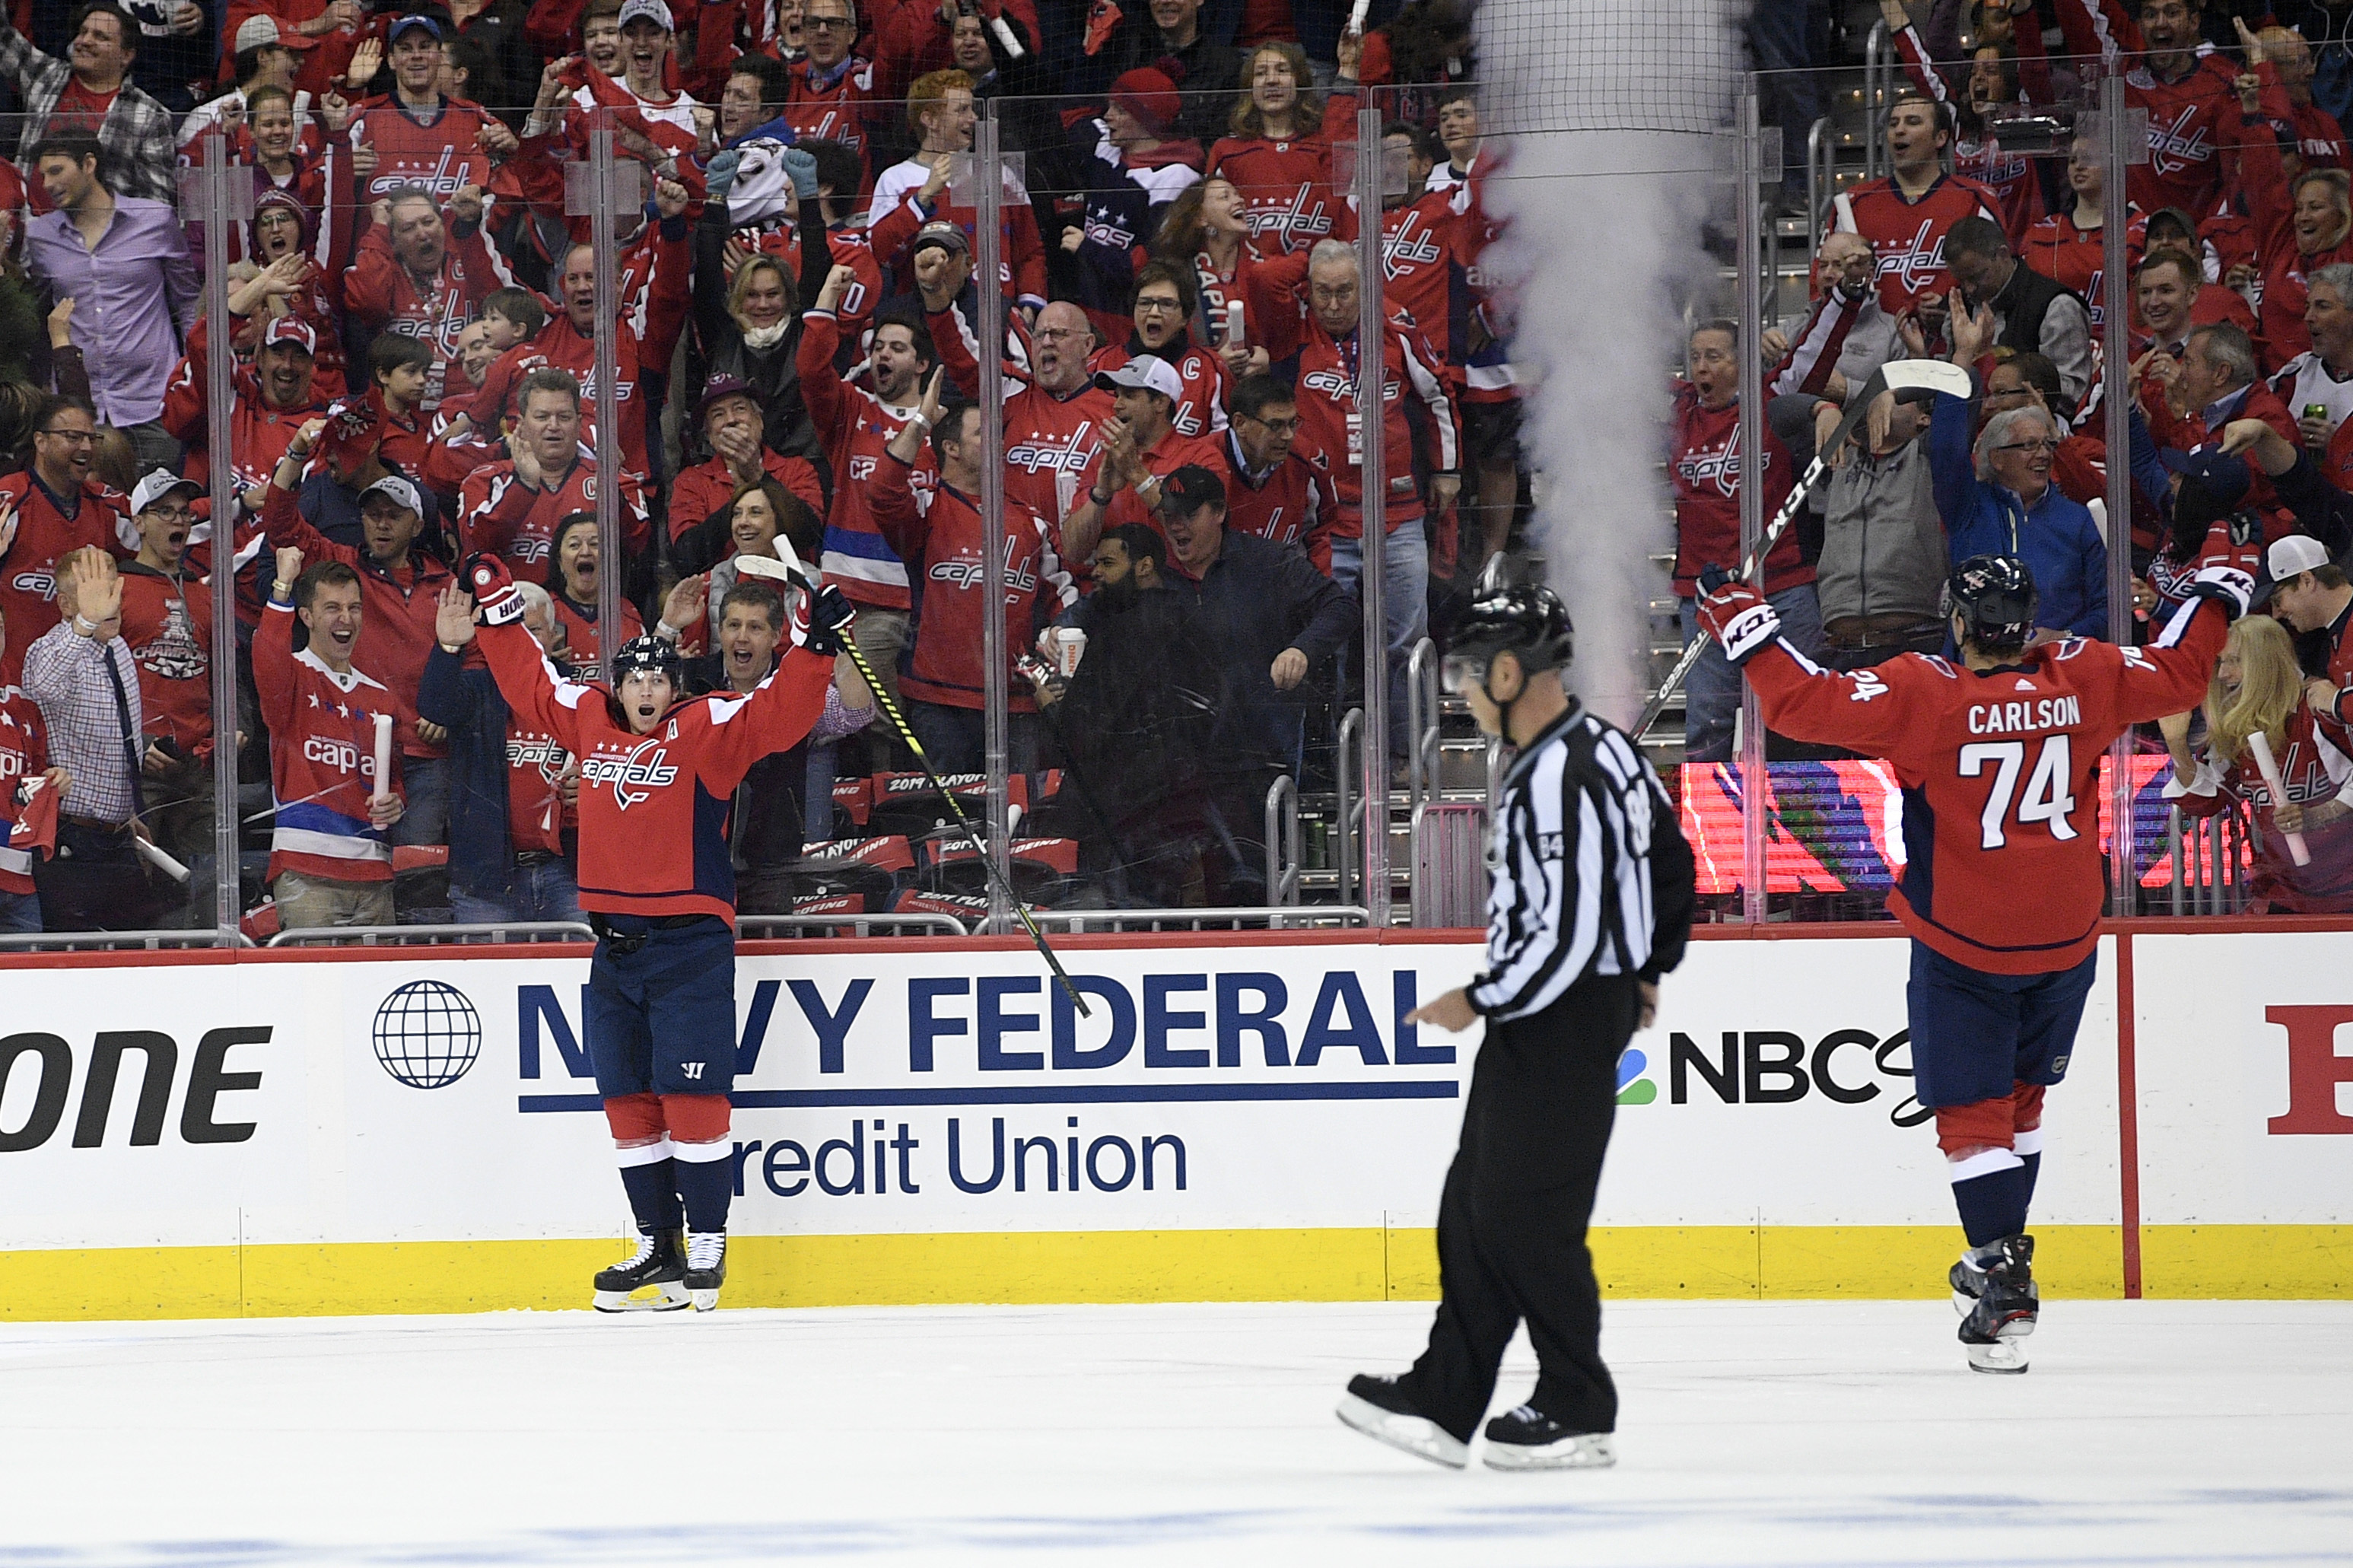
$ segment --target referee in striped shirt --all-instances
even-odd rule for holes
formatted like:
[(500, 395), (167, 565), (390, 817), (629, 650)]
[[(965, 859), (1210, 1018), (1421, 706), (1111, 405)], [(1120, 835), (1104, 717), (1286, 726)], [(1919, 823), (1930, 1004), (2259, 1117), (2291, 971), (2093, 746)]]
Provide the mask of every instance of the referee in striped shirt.
[(1694, 861), (1660, 782), (1624, 733), (1583, 709), (1562, 685), (1573, 639), (1561, 600), (1542, 586), (1488, 591), (1473, 605), (1443, 664), (1446, 689), (1465, 698), (1483, 730), (1519, 747), (1502, 790), (1493, 837), (1487, 967), (1473, 983), (1425, 1005), (1407, 1020), (1461, 1031), (1482, 1016), (1489, 1026), (1473, 1069), (1457, 1153), (1444, 1184), (1438, 1226), (1442, 1295), (1426, 1352), (1404, 1375), (1354, 1377), (1337, 1413), (1344, 1422), (1373, 1437), (1453, 1468), (1467, 1464), (1470, 1441), (1493, 1396), (1502, 1354), (1525, 1319), (1541, 1366), (1530, 1401), (1486, 1424), (1485, 1463), (1498, 1469), (1588, 1468), (1613, 1464), (1617, 1393), (1599, 1351), (1599, 1301), (1585, 1237), (1615, 1113), (1617, 1061), (1636, 1029), (1652, 1022), (1659, 976), (1682, 960), (1694, 908)]

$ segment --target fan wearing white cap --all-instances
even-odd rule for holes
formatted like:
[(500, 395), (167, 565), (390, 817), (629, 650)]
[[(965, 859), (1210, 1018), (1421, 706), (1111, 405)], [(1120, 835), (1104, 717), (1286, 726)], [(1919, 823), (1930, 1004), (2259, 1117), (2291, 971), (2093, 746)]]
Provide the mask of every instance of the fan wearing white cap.
[[(2307, 676), (2306, 700), (2317, 714), (2342, 726), (2353, 725), (2353, 583), (2319, 540), (2305, 534), (2291, 534), (2271, 543), (2265, 560), (2270, 581), (2262, 602), (2273, 615), (2299, 635), (2299, 651)], [(2310, 644), (2310, 634), (2324, 634), (2326, 640), (2325, 665)]]
[[(592, 69), (607, 47), (592, 36), (609, 25), (618, 33), (613, 54), (617, 69), (605, 73), (631, 98), (642, 128), (617, 120), (612, 122), (624, 142), (649, 136), (662, 156), (691, 152), (701, 140), (693, 111), (701, 105), (691, 95), (670, 89), (665, 83), (665, 67), (673, 46), (675, 27), (672, 12), (663, 0), (624, 0), (612, 22), (602, 5), (591, 5), (582, 26)], [(614, 112), (599, 106), (596, 90), (586, 85), (571, 94), (563, 113), (565, 133), (579, 155), (586, 157), (591, 132), (598, 127), (598, 116)], [(525, 134), (539, 134), (547, 125), (542, 111), (535, 110)]]
[(270, 475), (260, 510), (264, 531), (272, 549), (296, 548), (310, 563), (337, 562), (355, 573), (363, 612), (351, 657), (390, 692), (408, 812), (395, 836), (403, 844), (441, 843), (448, 824), (446, 733), (418, 718), (415, 706), (417, 687), (437, 641), (438, 595), (455, 579), (448, 566), (413, 547), (426, 522), (426, 504), (415, 483), (399, 474), (387, 474), (365, 487), (359, 498), (363, 542), (360, 548), (334, 542), (313, 528), (300, 513), (296, 500), (305, 463), (326, 425), (324, 418), (304, 424)]
[(1092, 384), (1113, 396), (1114, 412), (1086, 479), (1084, 492), (1065, 521), (1063, 552), (1067, 560), (1087, 559), (1104, 529), (1135, 523), (1161, 531), (1157, 517), (1163, 479), (1180, 467), (1195, 464), (1219, 472), (1224, 457), (1213, 437), (1187, 436), (1174, 428), (1175, 411), (1185, 392), (1177, 369), (1155, 354), (1132, 357), (1123, 367), (1095, 373)]
[[(121, 633), (137, 671), (142, 738), (142, 817), (157, 845), (185, 865), (212, 852), (212, 773), (208, 763), (214, 732), (211, 704), (212, 599), (203, 574), (190, 569), (188, 549), (204, 489), (188, 477), (159, 468), (141, 479), (132, 492), (132, 521), (140, 542), (137, 556), (120, 566)], [(206, 879), (190, 889), (209, 909), (212, 893)]]

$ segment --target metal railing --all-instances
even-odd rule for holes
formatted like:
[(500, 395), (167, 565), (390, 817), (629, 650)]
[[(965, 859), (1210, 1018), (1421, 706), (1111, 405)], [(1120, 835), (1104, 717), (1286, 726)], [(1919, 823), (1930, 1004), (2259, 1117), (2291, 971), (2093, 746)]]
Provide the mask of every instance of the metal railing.
[(1366, 803), (1356, 797), (1363, 743), (1364, 710), (1352, 708), (1343, 718), (1337, 732), (1335, 759), (1335, 816), (1333, 827), (1337, 903), (1342, 907), (1356, 904), (1361, 878), (1360, 835), (1365, 820)]
[(1438, 648), (1433, 639), (1425, 637), (1415, 645), (1409, 656), (1407, 687), (1408, 723), (1408, 802), (1412, 812), (1437, 795), (1441, 721)]
[(1032, 916), (1041, 930), (1074, 934), (1114, 932), (1141, 930), (1155, 931), (1354, 929), (1370, 924), (1370, 912), (1365, 906), (1339, 904), (1279, 908), (1261, 906), (1063, 910), (1036, 910)]
[(298, 928), (281, 931), (266, 943), (269, 948), (347, 945), (396, 947), (445, 945), (497, 945), (534, 942), (594, 942), (596, 935), (585, 921), (551, 921), (507, 923), (473, 923)]
[(1303, 836), (1298, 809), (1298, 792), (1295, 779), (1286, 773), (1271, 784), (1264, 808), (1265, 879), (1269, 905), (1295, 907), (1300, 903), (1303, 864)]
[(964, 937), (972, 933), (969, 925), (944, 912), (858, 913), (773, 915), (738, 915), (738, 937), (758, 940), (803, 935), (847, 935), (861, 938), (879, 935)]
[[(219, 934), (213, 927), (187, 930), (153, 930), (114, 931), (66, 931), (0, 935), (0, 952), (52, 952), (120, 951), (169, 951), (211, 949), (220, 946)], [(251, 948), (256, 944), (240, 931), (234, 940), (236, 947)]]
[(1878, 132), (1894, 76), (1901, 69), (1893, 48), (1893, 36), (1884, 18), (1874, 24), (1867, 38), (1864, 61), (1863, 139), (1866, 178), (1878, 178), (1892, 173), (1883, 136)]
[(1489, 879), (1484, 844), (1489, 808), (1482, 802), (1429, 802), (1418, 807), (1413, 814), (1411, 836), (1413, 874), (1411, 889), (1412, 922), (1415, 927), (1466, 928), (1485, 926)]
[(2235, 809), (2207, 816), (2185, 816), (2177, 805), (2168, 811), (2167, 842), (2172, 870), (2169, 889), (2170, 912), (2175, 915), (2217, 915), (2240, 913), (2247, 905), (2252, 871), (2253, 850), (2248, 826)]
[(1827, 225), (1830, 204), (1835, 194), (1836, 125), (1831, 116), (1819, 117), (1809, 130), (1807, 150), (1807, 207), (1810, 235), (1820, 235)]

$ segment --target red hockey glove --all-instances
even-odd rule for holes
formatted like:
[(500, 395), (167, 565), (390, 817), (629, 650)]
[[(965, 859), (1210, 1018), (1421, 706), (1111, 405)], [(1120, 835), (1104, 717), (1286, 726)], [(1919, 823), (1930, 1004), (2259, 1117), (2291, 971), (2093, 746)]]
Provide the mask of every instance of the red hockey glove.
[(1778, 613), (1765, 597), (1744, 582), (1732, 581), (1714, 589), (1698, 601), (1694, 610), (1702, 627), (1722, 645), (1727, 660), (1736, 666), (1779, 637), (1780, 623)]
[(2263, 548), (2260, 536), (2228, 519), (2217, 521), (2209, 532), (2197, 569), (2181, 589), (2188, 596), (2215, 598), (2232, 619), (2248, 612), (2263, 560)]
[(502, 560), (486, 552), (477, 552), (467, 563), (467, 580), (485, 625), (501, 626), (520, 619), (525, 606)]

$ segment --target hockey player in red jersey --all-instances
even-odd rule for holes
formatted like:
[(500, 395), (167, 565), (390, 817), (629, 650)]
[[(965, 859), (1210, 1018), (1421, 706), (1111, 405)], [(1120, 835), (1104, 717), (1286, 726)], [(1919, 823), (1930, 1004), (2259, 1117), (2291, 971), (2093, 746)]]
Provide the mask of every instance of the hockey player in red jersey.
[[(598, 1310), (713, 1308), (724, 1278), (725, 1227), (733, 1183), (729, 1098), (736, 1062), (733, 961), (734, 874), (728, 845), (730, 810), (738, 786), (754, 761), (798, 744), (819, 717), (853, 611), (835, 589), (818, 594), (806, 637), (752, 693), (684, 697), (677, 647), (659, 637), (638, 637), (616, 653), (609, 689), (558, 679), (523, 620), (524, 601), (498, 557), (478, 554), (467, 564), (481, 625), (473, 633), (518, 726), (553, 736), (579, 760), (579, 899), (597, 933), (585, 1009), (587, 1045), (641, 1241), (636, 1257), (595, 1277)], [(658, 1291), (651, 1300), (631, 1301), (647, 1286)]]
[(1698, 616), (1761, 698), (1766, 720), (1778, 732), (1889, 759), (1903, 786), (1905, 868), (1887, 904), (1913, 938), (1908, 1007), (1916, 1098), (1934, 1113), (1969, 1247), (1949, 1273), (1969, 1366), (1987, 1373), (2022, 1373), (2039, 1305), (2026, 1219), (2042, 1148), (2042, 1095), (2063, 1078), (2094, 970), (2105, 883), (2097, 816), (2099, 758), (2129, 726), (2177, 712), (2199, 700), (2233, 618), (2249, 606), (2259, 553), (2218, 523), (2180, 608), (2147, 647), (2074, 638), (2034, 644), (2036, 595), (2030, 569), (2015, 555), (1978, 555), (1957, 564), (1947, 584), (1957, 661), (1916, 653), (1846, 675), (1821, 671), (1783, 639), (1772, 605), (1742, 582), (1712, 587)]

